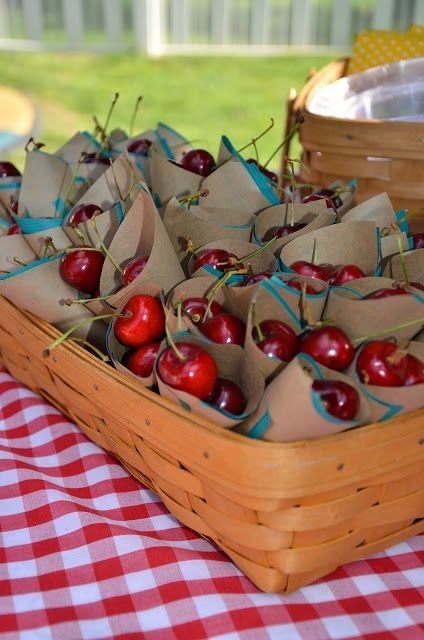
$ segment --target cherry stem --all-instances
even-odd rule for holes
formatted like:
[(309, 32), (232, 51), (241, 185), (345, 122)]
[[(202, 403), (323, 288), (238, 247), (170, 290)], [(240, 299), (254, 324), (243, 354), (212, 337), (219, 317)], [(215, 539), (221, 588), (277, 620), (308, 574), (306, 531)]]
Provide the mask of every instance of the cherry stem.
[(254, 149), (255, 157), (257, 165), (259, 165), (259, 156), (257, 147), (256, 142), (253, 138), (252, 140), (252, 144)]
[(186, 247), (185, 252), (187, 254), (195, 255), (194, 243), (190, 235), (185, 238), (186, 243)]
[(250, 260), (255, 257), (261, 253), (266, 249), (273, 243), (276, 241), (277, 237), (273, 235), (273, 237), (257, 249), (246, 255), (241, 258), (240, 257), (240, 262), (246, 261)]
[(82, 304), (82, 305), (98, 301), (102, 301), (106, 300), (112, 296), (114, 294), (108, 294), (108, 295), (91, 298), (73, 299), (69, 298), (64, 301), (64, 302), (66, 306), (70, 306), (74, 304)]
[(424, 324), (424, 315), (423, 317), (386, 329), (381, 330), (372, 334), (363, 337), (352, 339), (351, 343), (355, 345), (355, 346), (367, 341), (371, 339), (379, 337), (381, 335), (389, 334), (396, 331), (413, 326), (417, 324)]
[(58, 250), (55, 245), (53, 239), (49, 236), (45, 238), (44, 239), (44, 250), (43, 257), (46, 257), (47, 255), (48, 250), (51, 249), (53, 253), (51, 254), (54, 255), (58, 254)]
[(300, 128), (301, 125), (304, 121), (303, 117), (300, 118), (295, 124), (291, 131), (286, 135), (281, 143), (277, 147), (271, 155), (263, 166), (267, 168), (269, 164), (273, 159), (278, 152), (288, 143)]
[(107, 133), (107, 127), (108, 127), (111, 116), (116, 104), (119, 97), (119, 93), (116, 92), (113, 100), (110, 106), (106, 119), (104, 126), (102, 128), (101, 143), (97, 156), (100, 157), (105, 145)]
[(253, 145), (274, 127), (274, 119), (270, 118), (271, 123), (270, 124), (265, 130), (256, 137), (254, 138), (248, 143), (242, 147), (237, 150), (237, 153), (240, 153), (246, 149), (253, 144)]
[(203, 317), (203, 322), (209, 318), (210, 314), (211, 307), (214, 299), (219, 291), (228, 281), (233, 275), (246, 274), (246, 269), (238, 269), (234, 268), (227, 271), (212, 287), (206, 296), (208, 304)]
[(30, 263), (25, 263), (21, 261), (21, 260), (16, 257), (13, 257), (13, 262), (14, 262), (20, 266), (25, 267)]
[(256, 331), (259, 341), (260, 342), (262, 342), (265, 338), (264, 334), (257, 319), (256, 308), (256, 302), (252, 302), (252, 322), (253, 326)]
[(178, 200), (179, 204), (183, 206), (183, 205), (188, 204), (187, 208), (189, 209), (192, 203), (199, 199), (201, 197), (207, 197), (210, 193), (208, 189), (204, 188), (205, 189), (202, 189), (198, 192), (184, 196)]
[(107, 258), (111, 261), (116, 270), (122, 275), (124, 270), (120, 267), (117, 263), (112, 256), (109, 251), (106, 247), (97, 227), (97, 224), (94, 217), (90, 219), (94, 231), (99, 241), (100, 247), (103, 252)]
[(177, 356), (179, 360), (184, 361), (186, 358), (178, 348), (176, 345), (176, 343), (172, 337), (171, 333), (170, 333), (168, 325), (165, 322), (165, 331), (168, 343), (174, 351)]
[(311, 263), (312, 265), (316, 265), (317, 263), (318, 254), (317, 253), (317, 241), (315, 237), (314, 239), (313, 246), (313, 250), (311, 259)]
[(105, 314), (103, 315), (86, 318), (75, 325), (69, 329), (50, 344), (46, 349), (43, 354), (45, 357), (49, 356), (51, 351), (52, 351), (65, 341), (69, 339), (72, 334), (79, 329), (97, 320), (101, 320), (112, 319), (118, 317), (127, 317), (127, 314)]
[(392, 223), (391, 226), (395, 233), (398, 247), (399, 255), (400, 262), (404, 280), (406, 286), (409, 286), (409, 277), (406, 262), (402, 245), (402, 239), (401, 232), (398, 225), (396, 223)]
[(82, 231), (78, 226), (79, 225), (72, 225), (71, 227), (79, 239), (83, 244), (85, 246), (89, 244), (89, 240), (86, 239)]
[(312, 327), (316, 325), (314, 320), (309, 306), (307, 302), (306, 297), (307, 283), (302, 281), (301, 286), (301, 296), (300, 300), (301, 310), (302, 319), (306, 321), (308, 327)]
[(103, 362), (107, 362), (110, 360), (109, 356), (105, 354), (99, 349), (94, 345), (88, 341), (81, 338), (75, 337), (73, 339), (74, 341), (82, 344), (93, 351)]
[(31, 151), (37, 151), (46, 146), (44, 143), (39, 142), (35, 142), (34, 138), (30, 137), (27, 142), (24, 148), (26, 152), (30, 151), (29, 146), (31, 144), (33, 145)]
[(135, 120), (137, 116), (139, 109), (141, 103), (143, 99), (143, 96), (139, 95), (137, 99), (134, 108), (130, 122), (129, 131), (129, 135), (131, 138), (133, 130), (135, 121)]
[(95, 115), (93, 115), (94, 128), (92, 136), (96, 139), (99, 134), (103, 132), (103, 129)]

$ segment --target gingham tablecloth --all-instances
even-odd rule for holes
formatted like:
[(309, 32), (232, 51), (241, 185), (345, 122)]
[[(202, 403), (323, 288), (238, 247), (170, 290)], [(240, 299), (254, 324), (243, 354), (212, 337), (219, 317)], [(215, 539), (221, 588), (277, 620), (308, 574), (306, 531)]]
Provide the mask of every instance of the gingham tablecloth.
[(216, 547), (178, 523), (167, 511), (156, 494), (140, 485), (111, 457), (87, 439), (71, 421), (4, 372), (0, 371), (0, 636), (1, 640), (90, 640), (94, 639), (147, 640), (198, 640), (207, 638), (231, 640), (324, 640), (328, 639), (417, 640), (424, 638), (424, 536), (416, 537), (366, 561), (350, 563), (321, 581), (288, 596), (264, 594), (257, 590)]

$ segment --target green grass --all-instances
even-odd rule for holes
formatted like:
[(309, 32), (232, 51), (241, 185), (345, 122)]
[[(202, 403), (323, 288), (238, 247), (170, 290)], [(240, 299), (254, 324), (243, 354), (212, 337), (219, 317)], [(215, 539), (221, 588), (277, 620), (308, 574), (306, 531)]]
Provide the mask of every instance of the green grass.
[[(37, 139), (44, 142), (51, 153), (78, 129), (92, 129), (92, 115), (96, 114), (100, 121), (104, 120), (115, 91), (121, 94), (110, 126), (128, 128), (135, 99), (141, 93), (144, 97), (142, 108), (137, 121), (136, 130), (141, 131), (155, 125), (157, 121), (163, 121), (176, 129), (197, 145), (216, 153), (221, 135), (226, 134), (238, 148), (267, 127), (272, 116), (275, 121), (274, 129), (258, 144), (261, 161), (265, 161), (281, 140), (285, 119), (285, 101), (290, 87), (301, 89), (311, 67), (320, 68), (330, 61), (330, 57), (257, 57), (253, 58), (217, 57), (169, 57), (150, 59), (129, 54), (104, 55), (49, 53), (17, 53), (1, 52), (0, 59), (2, 74), (1, 83), (22, 90), (34, 101), (41, 119)], [(22, 166), (24, 155), (23, 151), (14, 151), (9, 158)]]

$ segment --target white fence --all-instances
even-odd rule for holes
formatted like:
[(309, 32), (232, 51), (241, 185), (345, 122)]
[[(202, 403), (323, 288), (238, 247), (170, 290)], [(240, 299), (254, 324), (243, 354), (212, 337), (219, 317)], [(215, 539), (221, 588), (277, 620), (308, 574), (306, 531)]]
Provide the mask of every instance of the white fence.
[(292, 51), (329, 50), (345, 51), (350, 49), (355, 33), (368, 28), (404, 30), (412, 23), (424, 24), (424, 0), (0, 0), (0, 48), (15, 50), (55, 50), (139, 51), (153, 56), (171, 54), (279, 54)]

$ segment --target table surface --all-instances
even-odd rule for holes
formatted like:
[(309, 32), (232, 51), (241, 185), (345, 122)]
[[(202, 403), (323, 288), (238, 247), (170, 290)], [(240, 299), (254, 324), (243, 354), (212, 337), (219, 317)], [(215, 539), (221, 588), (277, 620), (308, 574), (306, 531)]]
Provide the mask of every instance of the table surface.
[(78, 428), (54, 408), (4, 372), (0, 370), (0, 640), (90, 640), (95, 639), (198, 640), (208, 638), (227, 640), (325, 640), (329, 639), (416, 640), (424, 638), (424, 536), (415, 537), (365, 561), (350, 563), (318, 582), (288, 596), (262, 593), (211, 543), (180, 524), (170, 515), (156, 494), (139, 484), (111, 457), (86, 438)]

